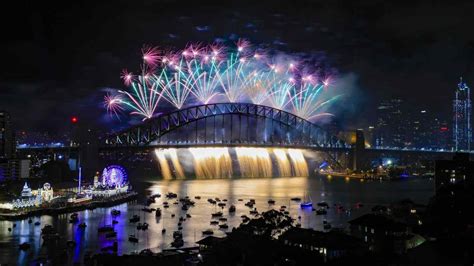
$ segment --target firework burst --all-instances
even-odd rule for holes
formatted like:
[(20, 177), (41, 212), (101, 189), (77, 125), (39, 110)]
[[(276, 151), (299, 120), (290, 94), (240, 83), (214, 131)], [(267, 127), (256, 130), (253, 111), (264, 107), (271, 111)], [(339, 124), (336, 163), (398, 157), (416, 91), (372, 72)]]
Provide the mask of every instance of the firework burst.
[(123, 101), (121, 95), (113, 95), (109, 93), (105, 96), (104, 97), (104, 106), (106, 107), (107, 111), (110, 115), (114, 114), (118, 119), (119, 117), (119, 113), (121, 113), (124, 109), (122, 106)]
[(207, 104), (217, 98), (230, 102), (249, 101), (253, 103), (266, 105), (279, 109), (291, 112), (303, 118), (314, 121), (324, 116), (330, 116), (329, 108), (340, 96), (329, 90), (331, 83), (328, 78), (324, 79), (310, 72), (298, 58), (287, 56), (272, 57), (269, 53), (258, 48), (253, 49), (247, 40), (239, 40), (233, 50), (217, 44), (206, 46), (199, 44), (191, 44), (181, 51), (161, 51), (156, 48), (146, 48), (142, 50), (143, 56), (142, 74), (136, 76), (124, 69), (121, 76), (128, 89), (120, 91), (119, 97), (107, 95), (105, 99), (107, 110), (111, 113), (116, 114), (126, 109), (132, 114), (141, 116), (144, 120), (155, 116), (159, 104), (170, 105), (178, 109), (184, 108), (188, 104), (196, 102)]

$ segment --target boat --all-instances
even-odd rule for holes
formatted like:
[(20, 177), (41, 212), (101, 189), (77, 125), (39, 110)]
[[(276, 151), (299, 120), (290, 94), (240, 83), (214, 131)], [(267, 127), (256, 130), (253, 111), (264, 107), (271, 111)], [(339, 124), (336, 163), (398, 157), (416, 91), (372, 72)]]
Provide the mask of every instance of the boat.
[(227, 203), (221, 202), (217, 204), (218, 206), (223, 208), (224, 206), (225, 208), (226, 204)]
[(213, 230), (209, 229), (205, 230), (202, 232), (204, 236), (205, 235), (213, 235)]
[(258, 211), (255, 209), (248, 212), (253, 215), (258, 215)]
[(118, 224), (118, 221), (117, 220), (113, 220), (112, 223), (113, 224)]
[(327, 213), (326, 209), (322, 208), (320, 208), (316, 210), (316, 214), (319, 215), (326, 215)]
[(243, 201), (243, 199), (239, 198), (238, 201)]
[(213, 199), (208, 199), (208, 202), (212, 204), (216, 204), (216, 201)]
[(175, 216), (175, 214), (171, 214), (171, 217), (174, 218)]
[(183, 236), (182, 237), (182, 232), (180, 231), (174, 231), (173, 234), (173, 238), (176, 238), (174, 239), (178, 238), (182, 238)]
[(140, 221), (140, 217), (138, 215), (134, 215), (132, 216), (134, 217), (130, 218), (129, 222), (130, 220), (130, 223), (135, 223)]
[(247, 202), (246, 201), (245, 206), (246, 206), (250, 208), (252, 208), (253, 207), (255, 203), (251, 201)]
[(219, 228), (223, 229), (227, 229), (228, 227), (228, 225), (226, 224), (221, 224), (220, 223)]
[(300, 204), (300, 206), (303, 210), (303, 208), (312, 208), (312, 202), (310, 197), (305, 195), (304, 199)]
[(220, 212), (212, 213), (211, 216), (214, 217), (220, 217), (224, 214), (223, 213), (219, 211)]
[(200, 199), (202, 198), (199, 196), (195, 196), (194, 198), (199, 200)]
[(293, 201), (301, 201), (301, 198), (297, 197), (294, 197), (290, 199)]
[(161, 214), (161, 209), (159, 208), (158, 207), (155, 213), (156, 218), (157, 217), (161, 217), (162, 213)]
[(232, 204), (229, 208), (229, 213), (234, 213), (236, 211), (236, 207), (233, 205)]
[(186, 216), (187, 218), (191, 218), (192, 216), (191, 215), (187, 213)]
[(113, 232), (114, 230), (114, 228), (109, 225), (107, 225), (105, 226), (99, 227), (98, 229), (98, 233), (104, 233)]
[(219, 218), (219, 221), (224, 222), (228, 221), (227, 220), (227, 218), (223, 217)]
[(128, 240), (133, 243), (138, 243), (138, 238), (133, 235), (129, 235), (129, 239)]
[(275, 200), (271, 199), (269, 199), (268, 202), (268, 204), (272, 205), (275, 204)]
[(170, 199), (173, 198), (177, 198), (177, 194), (176, 193), (168, 192), (166, 195), (166, 197)]
[(210, 221), (211, 226), (212, 225), (215, 225), (219, 224), (219, 221), (214, 220)]
[(318, 202), (317, 204), (318, 206), (328, 208), (329, 206), (330, 205), (326, 202), (322, 201), (323, 202)]
[(20, 250), (27, 250), (29, 249), (31, 245), (29, 243), (25, 242), (19, 245), (19, 247)]
[(83, 229), (87, 227), (87, 225), (83, 222), (84, 223), (80, 223), (78, 226), (78, 227)]
[(117, 232), (113, 231), (111, 232), (107, 232), (105, 235), (106, 238), (113, 238), (117, 236)]
[(113, 216), (117, 216), (121, 214), (122, 213), (118, 210), (114, 209), (111, 211), (111, 213)]
[(34, 223), (35, 226), (39, 226), (41, 223), (38, 221)]
[(48, 240), (54, 240), (59, 239), (59, 235), (56, 230), (52, 225), (45, 225), (42, 229), (41, 233), (42, 235), (43, 240), (47, 241)]

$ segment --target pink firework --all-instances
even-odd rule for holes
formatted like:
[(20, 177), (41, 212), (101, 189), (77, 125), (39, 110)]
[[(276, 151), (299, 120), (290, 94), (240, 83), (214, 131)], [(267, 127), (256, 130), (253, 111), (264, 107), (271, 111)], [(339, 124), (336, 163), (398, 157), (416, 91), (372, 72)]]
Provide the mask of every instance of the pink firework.
[(133, 81), (133, 75), (132, 73), (127, 71), (127, 69), (123, 69), (121, 75), (121, 77), (123, 81), (126, 86), (130, 86)]
[(237, 42), (237, 50), (239, 53), (246, 52), (246, 49), (250, 46), (250, 42), (244, 39), (239, 39)]
[(144, 47), (143, 49), (142, 47), (143, 60), (149, 67), (154, 68), (157, 64), (160, 58), (160, 53), (158, 48), (156, 47)]
[(217, 43), (214, 44), (209, 46), (207, 53), (211, 60), (215, 61), (219, 61), (225, 58), (225, 47)]
[(123, 111), (123, 107), (122, 106), (123, 100), (120, 95), (116, 95), (108, 94), (105, 96), (104, 97), (104, 106), (106, 107), (107, 111), (110, 115), (114, 114), (118, 117), (117, 118), (119, 117), (119, 113)]

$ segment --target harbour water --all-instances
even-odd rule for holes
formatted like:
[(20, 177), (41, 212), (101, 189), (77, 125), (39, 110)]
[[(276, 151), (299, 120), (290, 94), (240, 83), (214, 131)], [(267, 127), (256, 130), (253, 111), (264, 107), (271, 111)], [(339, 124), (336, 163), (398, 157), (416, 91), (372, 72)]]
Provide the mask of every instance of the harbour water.
[[(61, 237), (57, 250), (66, 250), (64, 254), (70, 262), (80, 262), (85, 254), (100, 252), (101, 248), (112, 245), (115, 239), (106, 239), (104, 234), (98, 234), (97, 229), (102, 226), (112, 224), (111, 209), (121, 210), (121, 215), (116, 218), (118, 224), (114, 225), (117, 237), (119, 255), (148, 248), (155, 252), (171, 248), (172, 235), (178, 226), (179, 217), (186, 217), (186, 213), (192, 216), (182, 223), (185, 246), (195, 246), (194, 242), (203, 238), (202, 231), (208, 229), (214, 229), (214, 236), (225, 236), (224, 231), (217, 226), (210, 225), (211, 213), (222, 210), (229, 226), (229, 230), (239, 225), (243, 214), (252, 217), (244, 203), (251, 198), (255, 199), (256, 207), (259, 212), (286, 205), (292, 217), (298, 220), (299, 215), (302, 227), (323, 230), (323, 220), (327, 220), (334, 227), (347, 227), (347, 221), (370, 211), (371, 207), (378, 204), (386, 204), (402, 199), (409, 198), (418, 203), (427, 204), (434, 191), (434, 181), (429, 179), (410, 178), (396, 181), (373, 181), (347, 180), (343, 178), (306, 177), (254, 178), (224, 179), (165, 180), (155, 178), (140, 178), (134, 177), (131, 181), (136, 191), (142, 196), (138, 201), (123, 204), (113, 207), (78, 212), (79, 221), (88, 224), (85, 229), (78, 228), (77, 224), (69, 224), (69, 213), (55, 217), (49, 216), (34, 217), (31, 224), (28, 220), (16, 221), (0, 221), (0, 264), (22, 265), (27, 264), (48, 251), (42, 246), (41, 229), (47, 224), (51, 224), (57, 229)], [(317, 215), (309, 209), (301, 210), (299, 203), (289, 200), (294, 197), (303, 198), (305, 194), (310, 196), (314, 204), (320, 201), (327, 201), (331, 207), (326, 215)], [(141, 211), (145, 197), (156, 193), (162, 194), (150, 208), (160, 207), (163, 212), (161, 218), (156, 218), (155, 214)], [(176, 200), (163, 197), (168, 192), (178, 193), (178, 197), (188, 196), (197, 203), (186, 212), (181, 210), (181, 205), (173, 204)], [(138, 231), (135, 224), (129, 223), (129, 219), (134, 213), (141, 216), (140, 222), (146, 222), (150, 225), (147, 231)], [(218, 206), (208, 203), (207, 198), (227, 199), (227, 205), (222, 209)], [(28, 251), (20, 251), (18, 247), (23, 241), (32, 244)], [(73, 240), (78, 244), (72, 249), (65, 249), (67, 240)], [(127, 240), (132, 233), (140, 239), (135, 245)], [(332, 206), (337, 203), (344, 206), (347, 211), (339, 211)], [(227, 208), (233, 203), (236, 207), (236, 212), (230, 215)], [(162, 201), (168, 201), (171, 206), (167, 209), (163, 208)], [(269, 198), (276, 201), (274, 205), (268, 205)], [(16, 226), (10, 233), (7, 228), (12, 227), (15, 222)], [(41, 221), (40, 227), (33, 224), (37, 221)], [(356, 203), (362, 203), (364, 207), (358, 208)], [(163, 228), (167, 230), (165, 234), (161, 232)], [(202, 199), (193, 199), (198, 195)]]

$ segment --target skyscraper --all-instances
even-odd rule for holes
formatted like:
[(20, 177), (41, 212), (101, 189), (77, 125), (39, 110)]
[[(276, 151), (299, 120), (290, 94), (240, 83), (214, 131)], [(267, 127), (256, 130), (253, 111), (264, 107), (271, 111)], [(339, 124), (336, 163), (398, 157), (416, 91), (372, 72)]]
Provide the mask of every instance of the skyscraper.
[(0, 158), (10, 158), (13, 156), (15, 149), (14, 137), (11, 120), (10, 115), (8, 112), (4, 111), (0, 111)]
[(453, 101), (453, 143), (455, 151), (469, 151), (471, 148), (472, 135), (471, 114), (472, 110), (470, 94), (470, 89), (465, 82), (464, 83), (461, 76), (458, 86), (455, 92), (455, 98)]
[(377, 108), (377, 119), (375, 129), (375, 147), (396, 147), (401, 148), (405, 146), (405, 132), (406, 134), (405, 122), (403, 118), (402, 108), (403, 100), (396, 98), (393, 98), (382, 101)]

